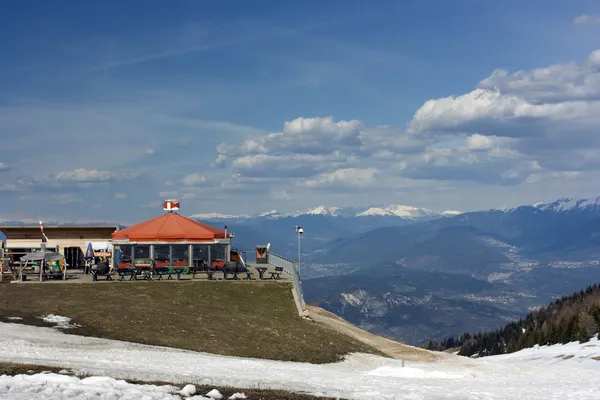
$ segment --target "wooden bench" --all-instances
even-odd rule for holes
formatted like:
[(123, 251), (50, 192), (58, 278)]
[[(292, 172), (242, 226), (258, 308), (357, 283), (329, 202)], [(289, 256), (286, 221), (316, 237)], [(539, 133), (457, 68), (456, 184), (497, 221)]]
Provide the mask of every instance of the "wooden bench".
[(135, 279), (134, 274), (135, 276), (134, 270), (133, 272), (131, 268), (117, 268), (117, 272), (120, 278), (119, 281), (123, 281), (126, 276), (130, 276), (129, 280)]
[(172, 280), (172, 276), (174, 273), (177, 277), (176, 280), (180, 280), (180, 277), (184, 270), (183, 268), (173, 268), (173, 270), (172, 270), (168, 267), (155, 267), (153, 270), (153, 274), (155, 274), (158, 276), (158, 280), (162, 280), (163, 276), (167, 275), (167, 280)]
[[(92, 277), (92, 281), (97, 281), (98, 279), (98, 275), (97, 271), (93, 270), (91, 272)], [(107, 281), (112, 281), (112, 273), (107, 273), (99, 276), (105, 276)]]
[(275, 272), (269, 272), (271, 276), (271, 279), (281, 279), (281, 273), (285, 272), (284, 271), (283, 267), (275, 267)]

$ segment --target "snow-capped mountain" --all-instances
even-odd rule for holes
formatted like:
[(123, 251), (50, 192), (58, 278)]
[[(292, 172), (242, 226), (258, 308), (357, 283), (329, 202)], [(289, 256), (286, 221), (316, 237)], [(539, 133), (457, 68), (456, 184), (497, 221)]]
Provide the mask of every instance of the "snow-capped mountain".
[(204, 214), (196, 214), (189, 216), (192, 218), (202, 220), (217, 220), (238, 219), (247, 219), (252, 217), (249, 215), (232, 215), (217, 213), (206, 213)]
[(316, 207), (298, 211), (290, 213), (283, 214), (280, 216), (287, 217), (296, 217), (306, 215), (319, 215), (336, 217), (339, 216), (348, 216), (344, 209), (340, 207), (336, 207), (334, 206), (330, 207), (322, 205)]
[(235, 215), (215, 213), (195, 214), (190, 217), (202, 220), (234, 220), (257, 219), (263, 218), (269, 219), (295, 218), (309, 216), (344, 217), (344, 218), (363, 217), (394, 217), (411, 220), (430, 219), (461, 214), (461, 211), (452, 211), (436, 212), (428, 209), (402, 205), (394, 205), (390, 205), (363, 207), (342, 207), (321, 205), (314, 207), (292, 212), (282, 213), (272, 210), (254, 215)]
[(375, 216), (393, 216), (411, 219), (415, 219), (435, 217), (442, 215), (444, 215), (424, 208), (419, 208), (411, 206), (397, 205), (389, 205), (381, 207), (371, 207), (355, 215), (358, 217)]
[(539, 202), (532, 206), (543, 211), (560, 212), (591, 212), (600, 213), (600, 197), (596, 197), (588, 199), (583, 199), (564, 197), (562, 197), (550, 203)]

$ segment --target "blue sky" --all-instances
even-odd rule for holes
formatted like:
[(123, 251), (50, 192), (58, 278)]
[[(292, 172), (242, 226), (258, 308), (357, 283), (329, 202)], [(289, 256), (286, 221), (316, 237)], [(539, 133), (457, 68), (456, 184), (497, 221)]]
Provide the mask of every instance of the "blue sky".
[(0, 88), (0, 198), (2, 219), (116, 220), (127, 224), (159, 213), (162, 197), (182, 198), (183, 213), (251, 213), (275, 209), (287, 211), (324, 204), (341, 206), (395, 203), (438, 209), (472, 210), (528, 203), (565, 195), (592, 196), (598, 175), (600, 67), (600, 4), (593, 1), (560, 1), (428, 0), (398, 1), (222, 1), (136, 2), (25, 1), (4, 3), (0, 19)]

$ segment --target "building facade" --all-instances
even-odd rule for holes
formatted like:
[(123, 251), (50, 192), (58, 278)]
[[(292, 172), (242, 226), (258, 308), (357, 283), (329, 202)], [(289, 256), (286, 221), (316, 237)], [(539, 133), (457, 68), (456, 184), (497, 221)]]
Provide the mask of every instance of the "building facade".
[[(111, 241), (112, 234), (120, 229), (120, 225), (66, 225), (44, 225), (44, 232), (48, 239), (46, 245), (47, 249), (57, 251), (65, 256), (64, 261), (72, 268), (81, 268), (84, 264), (84, 255), (89, 242), (96, 242), (107, 243)], [(8, 226), (0, 226), (0, 230), (6, 237), (6, 241), (3, 245), (3, 252), (5, 257), (10, 257), (16, 262), (24, 255), (30, 252), (41, 248), (42, 237), (39, 225), (10, 225)]]

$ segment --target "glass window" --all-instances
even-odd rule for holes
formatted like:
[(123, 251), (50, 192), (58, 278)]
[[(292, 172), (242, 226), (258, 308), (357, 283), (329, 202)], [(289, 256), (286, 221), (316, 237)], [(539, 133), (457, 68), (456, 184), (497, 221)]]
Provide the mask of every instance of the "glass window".
[(154, 245), (154, 259), (157, 267), (165, 267), (170, 265), (169, 252), (169, 245)]
[(135, 259), (146, 259), (150, 258), (150, 245), (135, 245), (134, 248)]
[(194, 265), (197, 266), (204, 265), (208, 265), (208, 245), (196, 244), (194, 245), (193, 246), (193, 255)]
[(174, 244), (172, 247), (172, 263), (173, 267), (188, 266), (189, 261), (188, 254), (188, 245), (178, 244)]
[(131, 261), (131, 252), (132, 246), (130, 245), (118, 245), (120, 246), (115, 246), (115, 248), (116, 258), (120, 261), (127, 261), (127, 262)]
[(226, 259), (226, 251), (227, 245), (218, 244), (216, 245), (212, 245), (211, 252), (212, 260), (220, 260), (222, 261)]
[(115, 247), (115, 257), (118, 268), (127, 268), (131, 266), (131, 255), (132, 245), (119, 245)]

